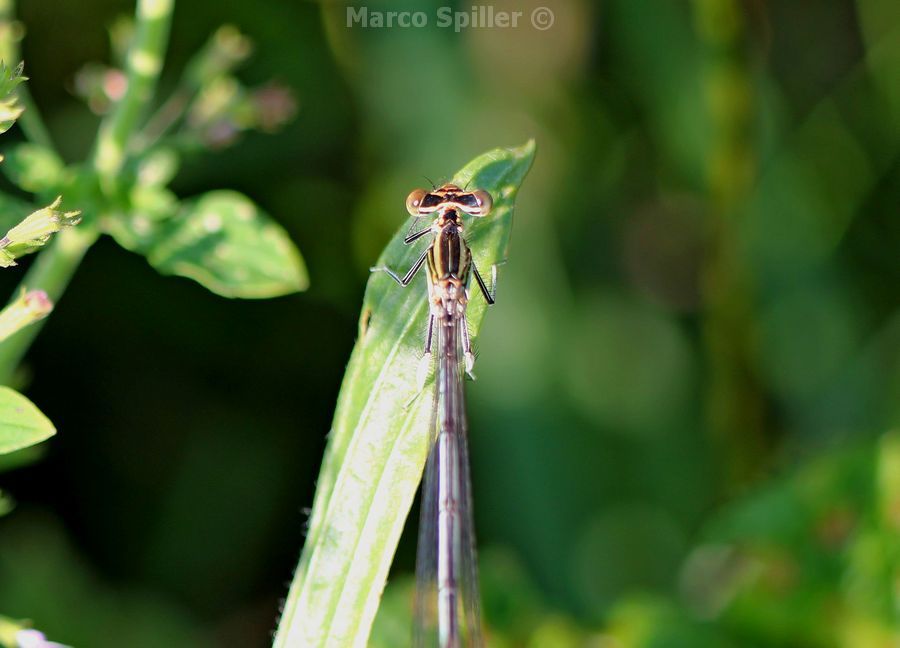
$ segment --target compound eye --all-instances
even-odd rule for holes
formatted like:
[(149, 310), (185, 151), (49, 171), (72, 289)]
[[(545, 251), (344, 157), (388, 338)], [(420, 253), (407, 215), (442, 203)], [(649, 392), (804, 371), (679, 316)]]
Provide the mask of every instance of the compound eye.
[(409, 194), (406, 200), (406, 207), (411, 216), (418, 216), (420, 213), (420, 209), (423, 200), (427, 193), (424, 189), (416, 189)]
[(481, 190), (472, 191), (472, 195), (475, 199), (478, 208), (477, 215), (486, 216), (491, 211), (493, 202), (491, 196), (487, 191)]

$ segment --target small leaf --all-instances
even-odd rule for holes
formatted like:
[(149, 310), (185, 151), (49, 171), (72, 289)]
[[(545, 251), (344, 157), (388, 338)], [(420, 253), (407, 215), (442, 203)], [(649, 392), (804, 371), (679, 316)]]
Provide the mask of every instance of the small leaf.
[[(365, 645), (399, 538), (419, 483), (430, 445), (431, 394), (411, 400), (419, 391), (416, 376), (427, 312), (424, 276), (404, 290), (383, 273), (374, 273), (368, 281), (359, 335), (344, 379), (315, 498), (307, 540), (284, 609), (274, 644), (277, 648), (292, 646)], [(467, 219), (466, 236), (477, 264), (489, 273), (490, 265), (505, 260), (512, 221), (514, 199), (535, 155), (533, 141), (519, 148), (493, 150), (475, 159), (454, 177), (455, 184), (484, 189), (494, 197), (494, 211), (485, 218)], [(411, 265), (422, 248), (402, 244), (409, 223), (402, 223), (378, 262), (403, 272)], [(470, 334), (477, 335), (486, 307), (482, 299), (473, 299), (468, 311)], [(398, 213), (402, 213), (402, 197), (398, 197)]]
[(0, 133), (6, 132), (15, 122), (25, 109), (19, 103), (15, 90), (18, 85), (28, 78), (22, 75), (23, 67), (22, 62), (15, 68), (10, 68), (4, 63), (0, 62)]
[(210, 81), (234, 70), (237, 66), (246, 61), (252, 52), (253, 46), (252, 41), (232, 25), (224, 25), (217, 30), (190, 62), (185, 72), (185, 78), (192, 88), (199, 88)]
[(160, 241), (166, 230), (167, 222), (175, 217), (179, 209), (179, 204), (175, 195), (163, 186), (137, 184), (129, 191), (129, 207), (125, 213), (114, 213), (102, 219), (101, 228), (109, 234), (123, 247), (133, 252), (146, 255), (152, 247)]
[(41, 442), (54, 435), (56, 431), (52, 423), (38, 409), (33, 403), (24, 396), (6, 386), (0, 386), (0, 454), (6, 454)]
[(65, 169), (63, 163), (54, 152), (37, 144), (24, 143), (13, 147), (5, 153), (6, 159), (0, 167), (8, 178), (23, 190), (33, 193), (57, 193), (62, 182)]
[(228, 297), (245, 298), (270, 298), (306, 289), (308, 281), (303, 260), (285, 231), (243, 194), (231, 191), (213, 191), (183, 205), (179, 215), (165, 226), (146, 253), (150, 263), (162, 273), (179, 275), (193, 279), (215, 293)]
[(140, 159), (137, 165), (136, 176), (137, 184), (141, 186), (163, 187), (169, 184), (174, 178), (180, 166), (179, 156), (173, 149), (161, 147), (150, 151)]

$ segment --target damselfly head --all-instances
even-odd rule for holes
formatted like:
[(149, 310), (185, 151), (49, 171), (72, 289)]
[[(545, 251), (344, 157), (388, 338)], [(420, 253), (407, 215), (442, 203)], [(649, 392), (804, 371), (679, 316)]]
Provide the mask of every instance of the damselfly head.
[(457, 209), (471, 216), (486, 216), (492, 209), (492, 198), (488, 192), (483, 190), (466, 191), (453, 184), (445, 184), (432, 191), (417, 189), (410, 193), (406, 201), (406, 206), (409, 213), (414, 216), (426, 215), (440, 210)]

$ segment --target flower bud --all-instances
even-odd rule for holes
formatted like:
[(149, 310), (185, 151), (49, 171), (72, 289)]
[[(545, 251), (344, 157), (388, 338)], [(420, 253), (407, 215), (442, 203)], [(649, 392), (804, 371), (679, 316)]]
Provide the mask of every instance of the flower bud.
[[(50, 236), (64, 227), (76, 225), (81, 219), (81, 211), (63, 212), (58, 210), (62, 197), (58, 197), (52, 204), (31, 214), (20, 223), (7, 232), (6, 236), (0, 240), (0, 248), (32, 248), (41, 246), (46, 243)], [(17, 256), (14, 250), (9, 250), (13, 257)]]
[(25, 327), (44, 318), (51, 312), (53, 305), (45, 292), (41, 290), (26, 291), (22, 290), (18, 297), (4, 308), (0, 313), (0, 342)]

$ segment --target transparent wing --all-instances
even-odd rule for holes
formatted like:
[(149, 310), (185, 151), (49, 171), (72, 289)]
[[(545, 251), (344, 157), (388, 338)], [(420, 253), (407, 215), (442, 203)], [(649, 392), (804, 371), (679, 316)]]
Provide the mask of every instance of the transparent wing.
[(413, 645), (419, 648), (481, 648), (482, 644), (477, 566), (469, 473), (464, 393), (460, 359), (461, 323), (457, 317), (437, 322), (437, 367), (434, 423), (435, 441), (427, 461), (423, 483), (417, 564), (416, 620)]

